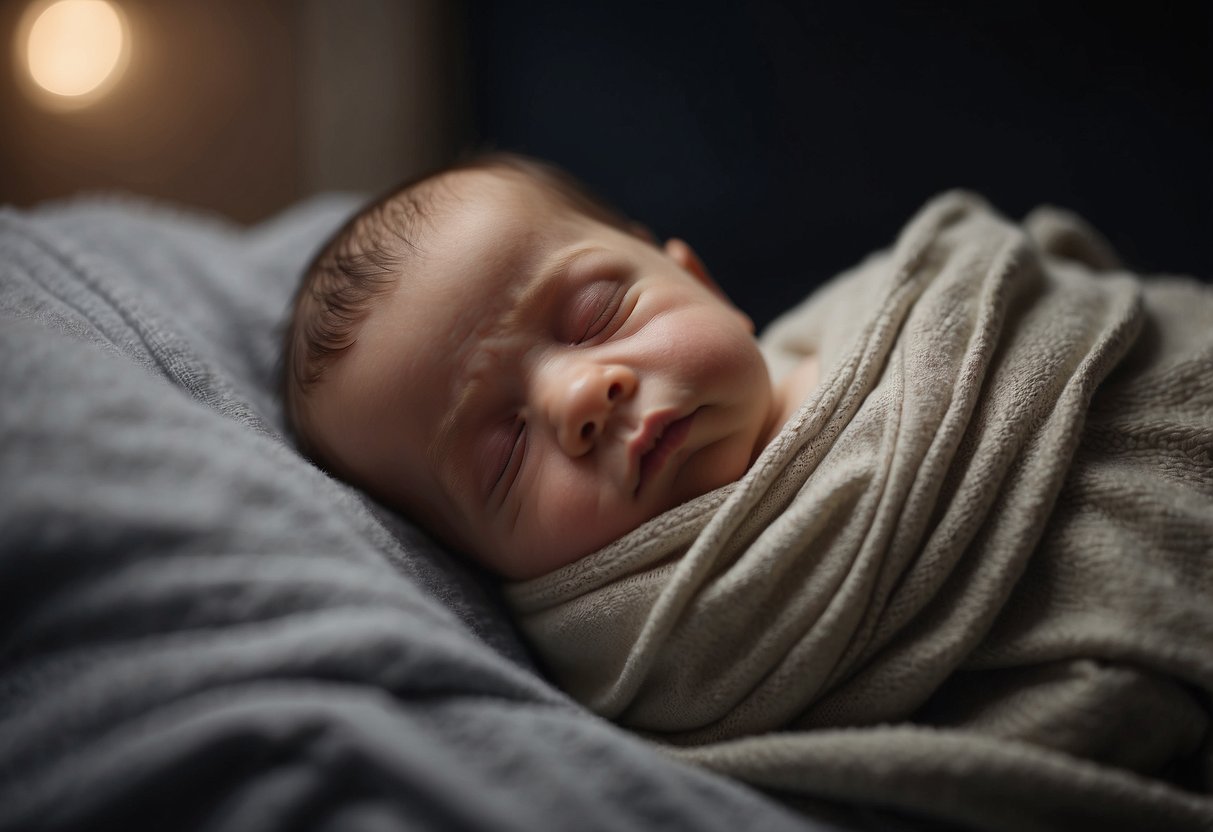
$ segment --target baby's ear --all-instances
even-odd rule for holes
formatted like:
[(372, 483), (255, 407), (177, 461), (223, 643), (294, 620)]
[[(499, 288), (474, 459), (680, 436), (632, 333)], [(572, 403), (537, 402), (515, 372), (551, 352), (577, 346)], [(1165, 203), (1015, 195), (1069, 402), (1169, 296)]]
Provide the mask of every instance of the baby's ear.
[(711, 276), (702, 261), (688, 243), (678, 238), (670, 238), (665, 244), (664, 248), (667, 255), (681, 267), (714, 293), (742, 319), (747, 329), (753, 334), (755, 328), (752, 321), (746, 314), (736, 307)]

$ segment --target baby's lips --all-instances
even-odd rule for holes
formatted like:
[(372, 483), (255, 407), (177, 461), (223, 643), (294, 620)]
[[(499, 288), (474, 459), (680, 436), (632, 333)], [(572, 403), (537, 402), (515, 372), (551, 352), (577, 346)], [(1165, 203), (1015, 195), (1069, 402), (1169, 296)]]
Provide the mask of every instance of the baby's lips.
[(645, 418), (641, 430), (629, 445), (630, 459), (636, 472), (636, 485), (633, 493), (638, 494), (642, 485), (663, 468), (667, 461), (687, 439), (696, 411), (683, 416), (673, 409), (658, 411)]
[(657, 443), (663, 433), (669, 425), (678, 418), (678, 412), (672, 408), (664, 408), (651, 412), (643, 418), (637, 431), (627, 442), (629, 463), (634, 467), (638, 466), (640, 461)]

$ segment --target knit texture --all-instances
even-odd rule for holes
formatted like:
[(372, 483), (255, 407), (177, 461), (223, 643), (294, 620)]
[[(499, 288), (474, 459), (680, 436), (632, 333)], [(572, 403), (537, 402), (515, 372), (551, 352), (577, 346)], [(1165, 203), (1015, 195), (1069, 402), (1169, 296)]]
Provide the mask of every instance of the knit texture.
[(311, 198), (250, 229), (133, 197), (75, 199), (30, 210), (0, 209), (0, 832), (291, 832), (413, 830), (661, 830), (665, 832), (824, 832), (864, 829), (864, 816), (840, 806), (804, 816), (731, 780), (670, 760), (579, 707), (538, 677), (489, 579), (402, 519), (312, 466), (286, 441), (273, 383), (283, 316), (308, 257), (361, 203), (350, 195)]
[(557, 682), (590, 707), (665, 746), (671, 753), (781, 793), (860, 799), (990, 829), (1062, 829), (1097, 821), (1106, 829), (1212, 828), (1210, 709), (1213, 665), (1213, 291), (1188, 279), (1137, 276), (1120, 268), (1112, 248), (1077, 216), (1045, 207), (1015, 225), (971, 193), (949, 192), (930, 202), (903, 230), (895, 245), (833, 281), (769, 328), (762, 343), (777, 377), (811, 351), (819, 354), (823, 380), (742, 480), (680, 506), (580, 562), (507, 590), (525, 632)]

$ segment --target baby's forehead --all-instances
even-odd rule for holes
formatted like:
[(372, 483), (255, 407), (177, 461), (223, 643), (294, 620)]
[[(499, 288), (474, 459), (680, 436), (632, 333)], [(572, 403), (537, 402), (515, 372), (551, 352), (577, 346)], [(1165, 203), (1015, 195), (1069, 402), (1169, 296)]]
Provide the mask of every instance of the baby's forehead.
[(560, 194), (550, 185), (525, 172), (502, 167), (488, 167), (453, 170), (439, 176), (435, 182), (436, 190), (447, 195), (451, 204), (457, 206), (468, 202), (495, 201), (508, 202), (521, 200), (529, 204), (541, 204), (545, 206), (554, 206), (561, 203)]
[[(431, 184), (433, 191), (422, 199), (424, 219), (403, 248), (397, 289), (385, 299), (387, 307), (400, 303), (399, 313), (413, 318), (413, 324), (427, 329), (448, 328), (464, 334), (483, 334), (486, 339), (495, 334), (486, 329), (487, 317), (505, 324), (515, 319), (515, 307), (537, 312), (532, 297), (543, 298), (554, 293), (544, 289), (559, 283), (550, 278), (562, 256), (586, 247), (576, 242), (585, 236), (587, 217), (553, 191), (552, 187), (523, 172), (508, 169), (489, 168), (449, 171)], [(372, 317), (379, 317), (385, 312), (381, 303)], [(387, 317), (399, 320), (396, 313), (389, 312)], [(599, 239), (594, 247), (601, 248), (604, 242)]]
[(349, 241), (357, 249), (382, 252), (384, 258), (409, 271), (406, 264), (418, 261), (445, 261), (486, 235), (507, 230), (515, 234), (539, 226), (558, 203), (559, 198), (524, 174), (494, 169), (472, 169), (445, 172), (393, 195), (365, 214)]
[(530, 295), (541, 292), (547, 265), (559, 243), (564, 226), (537, 204), (533, 190), (523, 175), (500, 175), (495, 171), (474, 170), (448, 173), (449, 183), (435, 183), (449, 194), (431, 205), (427, 219), (403, 248), (397, 284), (369, 316), (364, 334), (382, 326), (394, 331), (406, 319), (409, 327), (444, 331), (449, 339), (457, 332), (462, 340), (476, 341), (493, 338), (497, 330), (488, 324), (513, 320), (510, 312)]

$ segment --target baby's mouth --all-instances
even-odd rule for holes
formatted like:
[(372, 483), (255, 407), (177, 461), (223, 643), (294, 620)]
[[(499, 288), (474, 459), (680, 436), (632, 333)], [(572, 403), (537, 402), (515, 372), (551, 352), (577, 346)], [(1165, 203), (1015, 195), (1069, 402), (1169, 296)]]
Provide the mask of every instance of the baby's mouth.
[(697, 410), (682, 418), (673, 419), (674, 413), (664, 413), (656, 414), (645, 420), (640, 434), (632, 441), (631, 448), (632, 454), (638, 458), (638, 474), (634, 494), (638, 496), (642, 487), (665, 466), (669, 459), (685, 442), (689, 434)]

